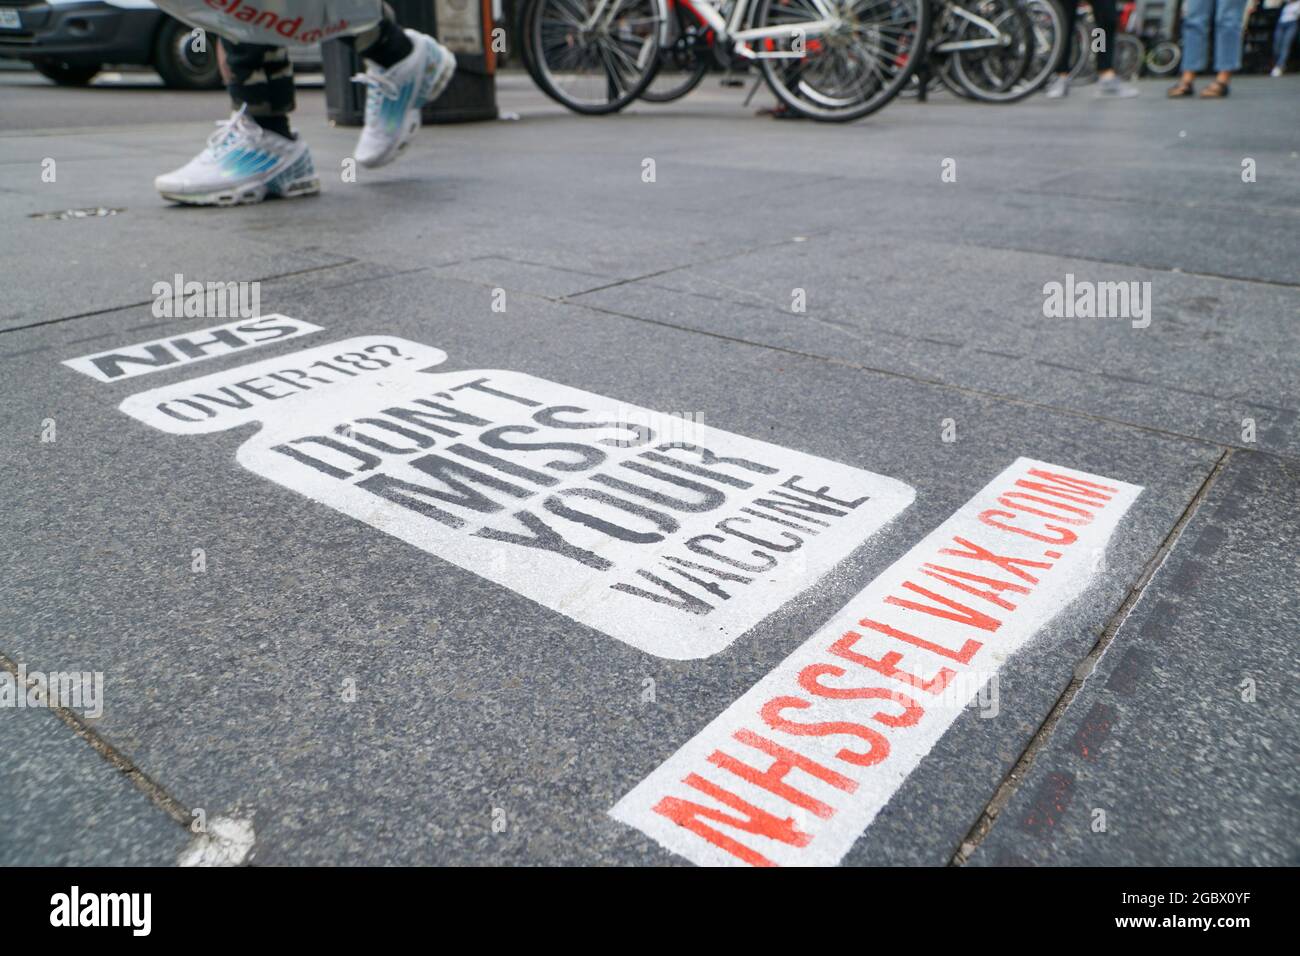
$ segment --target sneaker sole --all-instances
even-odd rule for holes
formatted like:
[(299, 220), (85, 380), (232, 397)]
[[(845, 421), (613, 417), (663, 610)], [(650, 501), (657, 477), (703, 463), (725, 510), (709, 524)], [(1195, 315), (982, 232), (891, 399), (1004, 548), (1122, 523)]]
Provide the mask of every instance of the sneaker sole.
[(180, 193), (160, 191), (162, 198), (182, 205), (215, 206), (224, 207), (258, 203), (270, 198), (297, 198), (320, 194), (320, 182), (317, 177), (311, 176), (291, 182), (281, 187), (273, 187), (266, 183), (253, 184), (235, 189), (226, 189), (205, 193)]
[(203, 205), (230, 206), (257, 203), (269, 198), (296, 198), (320, 193), (320, 181), (316, 174), (310, 152), (304, 148), (298, 155), (283, 163), (278, 170), (255, 181), (204, 192), (180, 192), (159, 190), (164, 199), (187, 205)]

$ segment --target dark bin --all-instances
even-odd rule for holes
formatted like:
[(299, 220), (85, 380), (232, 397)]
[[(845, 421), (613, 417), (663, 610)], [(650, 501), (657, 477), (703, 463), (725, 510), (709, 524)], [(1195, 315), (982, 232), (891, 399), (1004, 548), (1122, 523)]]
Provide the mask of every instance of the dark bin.
[[(498, 115), (495, 93), (495, 55), (491, 49), (491, 0), (387, 0), (400, 24), (434, 36), (453, 51), (457, 58), (457, 70), (446, 90), (434, 101), (425, 105), (422, 111), (422, 122), (429, 124), (495, 119)], [(365, 86), (350, 81), (353, 74), (364, 70), (364, 64), (349, 42), (327, 41), (321, 45), (328, 119), (339, 126), (361, 126), (364, 120)]]

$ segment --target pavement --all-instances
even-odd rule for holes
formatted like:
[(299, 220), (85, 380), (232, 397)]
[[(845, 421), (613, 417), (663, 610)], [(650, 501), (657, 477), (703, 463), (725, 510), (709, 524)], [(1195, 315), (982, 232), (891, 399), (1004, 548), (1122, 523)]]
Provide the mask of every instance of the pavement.
[[(144, 75), (107, 76), (86, 90), (60, 90), (27, 73), (0, 73), (0, 403), (0, 672), (103, 674), (102, 708), (0, 707), (0, 864), (467, 864), (676, 865), (696, 856), (609, 812), (880, 580), (1022, 457), (1139, 489), (1091, 560), (1039, 594), (1023, 642), (996, 656), (997, 707), (957, 704), (924, 747), (893, 739), (916, 763), (863, 785), (881, 805), (832, 858), (847, 865), (1293, 865), (1300, 862), (1297, 725), (1300, 504), (1300, 78), (1240, 77), (1226, 102), (1168, 102), (1154, 80), (1133, 100), (1098, 102), (1085, 86), (1062, 101), (981, 107), (939, 93), (846, 126), (772, 121), (712, 79), (683, 102), (599, 118), (569, 115), (515, 74), (500, 78), (501, 121), (426, 129), (402, 163), (344, 180), (355, 131), (328, 126), (318, 80), (303, 87), (297, 121), (325, 182), (321, 197), (226, 210), (171, 208), (153, 193), (152, 177), (189, 159), (226, 109), (223, 94), (167, 93)], [(647, 602), (643, 620), (589, 586), (590, 564), (558, 576), (525, 548), (444, 532), (432, 506), (365, 505), (298, 463), (276, 465), (271, 443), (383, 408), (386, 402), (487, 376), (555, 404), (602, 401), (685, 416), (721, 447), (870, 484), (879, 527), (856, 515), (801, 566), (733, 591), (722, 628)], [(155, 284), (175, 277), (259, 283), (261, 308), (321, 329), (107, 382), (65, 361), (212, 328), (228, 320), (155, 315)], [(138, 393), (207, 394), (349, 338), (369, 356), (415, 352), (431, 373), (398, 369), (246, 413), (208, 400), (229, 428), (208, 430), (120, 405)], [(1047, 317), (1044, 286), (1069, 281), (1138, 283), (1150, 318)], [(546, 485), (537, 453), (495, 463)]]

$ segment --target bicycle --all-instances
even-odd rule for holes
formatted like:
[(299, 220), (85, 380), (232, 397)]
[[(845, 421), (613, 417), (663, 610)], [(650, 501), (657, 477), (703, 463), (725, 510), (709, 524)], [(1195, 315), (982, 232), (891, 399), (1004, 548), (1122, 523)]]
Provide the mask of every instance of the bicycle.
[[(650, 102), (667, 103), (685, 96), (698, 86), (714, 63), (731, 66), (714, 42), (715, 34), (687, 2), (667, 0), (670, 14), (660, 70), (640, 98)], [(1031, 53), (1023, 76), (1009, 86), (997, 81), (977, 83), (954, 76), (954, 70), (939, 66), (940, 78), (952, 91), (964, 97), (989, 102), (1013, 102), (1030, 95), (1047, 82), (1064, 46), (1063, 15), (1056, 0), (1012, 0), (1026, 15)], [(953, 4), (936, 4), (932, 33), (940, 33), (943, 39), (931, 41), (930, 55), (944, 57), (944, 63), (951, 63), (958, 53), (971, 62), (978, 58), (986, 73), (991, 54), (996, 60), (998, 50), (1013, 46), (1018, 38), (1021, 46), (1012, 57), (1023, 57), (1026, 24), (1002, 8), (1007, 4), (985, 2), (974, 9), (991, 16), (981, 18), (967, 3), (960, 13), (949, 9)], [(1011, 37), (1005, 24), (1011, 19), (1018, 37)], [(1011, 69), (1019, 71), (1018, 59)]]
[[(706, 60), (736, 57), (755, 63), (773, 94), (794, 111), (821, 121), (847, 122), (874, 113), (894, 98), (914, 73), (926, 42), (930, 18), (929, 0), (721, 0), (674, 0), (676, 8), (689, 11), (702, 27), (692, 26), (692, 34), (707, 33), (707, 58), (692, 39), (691, 55)], [(579, 113), (599, 114), (620, 111), (644, 92), (662, 66), (665, 40), (670, 34), (668, 0), (533, 0), (521, 15), (524, 61), (541, 89), (554, 100)]]

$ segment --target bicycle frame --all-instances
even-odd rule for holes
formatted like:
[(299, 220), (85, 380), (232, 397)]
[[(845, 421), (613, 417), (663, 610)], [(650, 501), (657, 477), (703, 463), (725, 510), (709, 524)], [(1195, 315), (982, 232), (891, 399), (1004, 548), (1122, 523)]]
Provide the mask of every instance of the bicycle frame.
[[(720, 42), (730, 45), (739, 56), (746, 59), (800, 59), (805, 55), (802, 51), (776, 52), (754, 50), (750, 43), (767, 39), (788, 39), (795, 41), (818, 37), (836, 27), (840, 23), (823, 0), (809, 0), (822, 19), (791, 26), (744, 29), (743, 25), (749, 10), (751, 0), (735, 0), (728, 17), (710, 0), (673, 0), (689, 10), (714, 33)], [(610, 0), (601, 0), (602, 6)]]
[[(807, 39), (819, 36), (835, 27), (838, 21), (823, 0), (810, 0), (822, 19), (790, 27), (743, 28), (751, 0), (736, 0), (728, 17), (710, 0), (670, 0), (685, 7), (714, 32), (719, 41), (731, 44), (736, 53), (745, 59), (800, 59), (804, 54), (800, 52), (771, 52), (754, 50), (750, 42), (772, 38)], [(962, 40), (942, 40), (931, 49), (936, 53), (948, 53), (995, 47), (1002, 43), (1001, 33), (993, 23), (957, 3), (945, 4), (950, 15), (964, 19), (986, 33), (985, 37)], [(603, 9), (611, 0), (601, 0), (598, 9)], [(663, 39), (667, 41), (666, 18)]]
[(963, 19), (987, 32), (989, 36), (983, 38), (966, 40), (942, 40), (932, 47), (933, 53), (949, 53), (988, 48), (1000, 45), (1002, 41), (1000, 32), (994, 24), (956, 3), (945, 4), (948, 14)]

